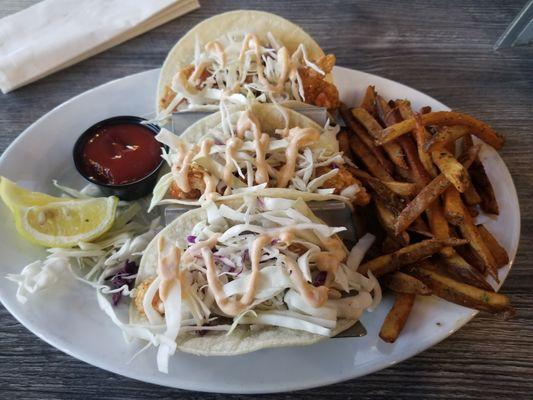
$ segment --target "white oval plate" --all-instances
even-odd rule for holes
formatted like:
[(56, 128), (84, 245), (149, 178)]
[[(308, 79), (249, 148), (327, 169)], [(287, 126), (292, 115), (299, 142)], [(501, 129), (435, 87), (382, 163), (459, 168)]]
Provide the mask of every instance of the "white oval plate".
[[(178, 354), (172, 358), (168, 376), (157, 371), (153, 348), (129, 363), (130, 358), (140, 347), (139, 343), (125, 344), (120, 332), (98, 308), (93, 290), (78, 282), (47, 290), (23, 306), (15, 298), (16, 285), (1, 277), (0, 282), (0, 298), (4, 306), (27, 328), (42, 339), (60, 350), (95, 366), (135, 379), (172, 387), (201, 391), (232, 393), (254, 393), (277, 392), (315, 387), (358, 377), (394, 364), (418, 353), (441, 341), (470, 320), (476, 312), (433, 297), (418, 299), (404, 330), (395, 344), (386, 344), (378, 339), (379, 328), (392, 303), (388, 297), (375, 312), (365, 314), (362, 321), (369, 333), (365, 337), (336, 339), (305, 347), (270, 349), (235, 357), (206, 357)], [(95, 122), (116, 115), (147, 115), (153, 111), (158, 70), (151, 70), (111, 82), (86, 92), (55, 108), (32, 125), (11, 144), (0, 159), (0, 174), (18, 182), (31, 189), (52, 192), (51, 179), (58, 179), (65, 184), (80, 188), (84, 183), (75, 171), (71, 155), (73, 145), (79, 134)], [(489, 147), (484, 147), (481, 156), (495, 190), (501, 213), (497, 220), (489, 220), (488, 227), (514, 259), (519, 241), (520, 218), (517, 194), (509, 172), (499, 155)], [(446, 106), (426, 95), (403, 85), (374, 75), (337, 67), (333, 73), (343, 101), (348, 104), (358, 104), (367, 85), (372, 84), (386, 98), (409, 98), (415, 110), (427, 104), (435, 110), (448, 110)], [(19, 272), (27, 263), (45, 256), (45, 251), (27, 243), (16, 234), (12, 218), (6, 207), (0, 205), (0, 220), (5, 221), (0, 228), (0, 270), (2, 274)], [(500, 279), (504, 279), (511, 266), (500, 271)]]

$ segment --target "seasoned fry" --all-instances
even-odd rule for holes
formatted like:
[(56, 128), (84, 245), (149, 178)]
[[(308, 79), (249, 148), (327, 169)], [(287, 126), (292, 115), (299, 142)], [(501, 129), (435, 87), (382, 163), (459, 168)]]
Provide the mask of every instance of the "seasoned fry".
[(464, 222), (463, 214), (463, 205), (460, 194), (454, 187), (449, 187), (444, 193), (444, 214), (447, 221), (453, 225), (457, 226)]
[[(435, 238), (440, 239), (446, 239), (450, 237), (450, 231), (448, 223), (445, 218), (440, 204), (437, 200), (431, 204), (426, 213), (428, 217), (429, 226)], [(455, 253), (451, 247), (445, 247), (440, 252), (443, 256), (448, 257), (452, 256)]]
[(427, 172), (434, 178), (438, 173), (433, 162), (430, 154), (425, 149), (426, 144), (430, 137), (424, 126), (421, 121), (421, 115), (415, 115), (416, 126), (414, 131), (414, 135), (417, 145), (419, 157)]
[(463, 282), (486, 290), (493, 290), (489, 283), (485, 279), (484, 275), (480, 272), (452, 249), (453, 254), (449, 257), (443, 257), (440, 261), (441, 265), (443, 265), (445, 270), (458, 279)]
[(475, 254), (470, 246), (459, 246), (454, 249), (461, 257), (465, 259), (465, 261), (476, 269), (482, 274), (486, 274), (486, 267), (482, 260)]
[[(471, 133), (496, 149), (500, 149), (503, 145), (503, 137), (496, 132), (488, 125), (468, 115), (457, 112), (449, 111), (439, 111), (422, 115), (420, 119), (423, 125), (444, 125), (448, 126), (459, 125), (467, 126)], [(380, 134), (376, 144), (381, 145), (390, 141), (413, 130), (416, 126), (416, 122), (414, 118), (410, 118), (392, 126), (384, 129)]]
[(340, 114), (346, 125), (352, 134), (357, 135), (359, 139), (363, 142), (372, 154), (379, 162), (388, 174), (392, 174), (394, 169), (392, 162), (385, 155), (382, 147), (376, 147), (373, 140), (364, 128), (355, 120), (347, 106), (342, 102), (339, 109)]
[(402, 232), (419, 216), (449, 187), (450, 183), (442, 173), (434, 179), (418, 193), (416, 197), (404, 208), (398, 217), (395, 227), (395, 231), (397, 235)]
[(393, 179), (374, 156), (360, 139), (355, 134), (350, 137), (350, 147), (354, 154), (357, 156), (370, 172), (373, 175), (377, 178), (387, 181), (392, 181)]
[(382, 340), (389, 343), (394, 343), (399, 336), (407, 320), (414, 303), (415, 298), (415, 294), (395, 293), (395, 301), (392, 308), (387, 315), (381, 328), (379, 335)]
[[(363, 125), (373, 138), (377, 139), (382, 129), (381, 125), (380, 125), (368, 111), (363, 108), (353, 108), (351, 111), (353, 116)], [(385, 151), (393, 163), (400, 168), (407, 169), (407, 165), (404, 159), (404, 155), (400, 145), (395, 141), (391, 141), (383, 145)]]
[(364, 97), (360, 105), (360, 107), (366, 110), (370, 113), (373, 113), (374, 107), (376, 100), (376, 94), (375, 87), (371, 85), (369, 85), (366, 90), (365, 93)]
[(483, 240), (487, 245), (495, 260), (497, 267), (500, 268), (507, 265), (509, 262), (509, 258), (507, 252), (494, 237), (486, 228), (485, 226), (480, 224), (481, 225), (477, 225), (478, 232), (479, 232)]
[(395, 292), (419, 295), (431, 295), (431, 291), (424, 283), (410, 275), (397, 271), (390, 274), (384, 275), (381, 279), (385, 287), (389, 288)]
[(414, 184), (408, 182), (390, 181), (382, 181), (372, 176), (365, 171), (360, 169), (349, 166), (350, 173), (356, 177), (364, 181), (371, 181), (385, 186), (391, 191), (401, 197), (413, 197), (416, 193), (416, 188)]
[(482, 163), (478, 159), (474, 161), (469, 172), (474, 186), (477, 190), (480, 195), (481, 199), (481, 209), (487, 213), (498, 215), (499, 213), (499, 208), (495, 196), (493, 188), (488, 178)]
[(465, 202), (468, 206), (473, 206), (477, 205), (481, 203), (481, 198), (480, 196), (476, 190), (473, 184), (470, 184), (463, 194), (463, 198)]
[(419, 191), (430, 182), (431, 178), (429, 174), (425, 169), (420, 160), (418, 156), (416, 147), (411, 138), (407, 136), (401, 136), (398, 140), (404, 151), (406, 155), (407, 162), (409, 166), (411, 173), (411, 177), (416, 186)]
[(470, 179), (467, 171), (455, 158), (452, 154), (444, 149), (432, 152), (431, 157), (433, 161), (438, 167), (439, 169), (459, 192), (463, 193), (470, 185)]
[(434, 236), (430, 230), (428, 226), (422, 217), (417, 217), (419, 218), (415, 219), (408, 229), (410, 231), (429, 238), (433, 238)]
[[(403, 231), (420, 215), (449, 187), (450, 183), (446, 177), (442, 173), (435, 178), (417, 194), (417, 195), (402, 211), (398, 217), (396, 224), (396, 235)], [(468, 169), (479, 151), (479, 147), (473, 146), (464, 156), (462, 162), (463, 166)]]
[(498, 282), (497, 264), (487, 244), (486, 244), (473, 221), (471, 216), (464, 205), (463, 203), (461, 209), (463, 221), (459, 226), (462, 236), (469, 241), (470, 246), (474, 252), (483, 262), (488, 273)]
[(497, 314), (502, 313), (507, 317), (514, 316), (515, 312), (506, 296), (492, 291), (485, 290), (463, 283), (456, 281), (423, 265), (412, 268), (411, 272), (416, 277), (422, 281), (432, 290), (434, 294), (448, 301), (468, 307)]
[(437, 133), (426, 142), (425, 148), (429, 153), (440, 150), (445, 148), (449, 145), (453, 143), (458, 139), (466, 135), (469, 131), (467, 127), (459, 125), (455, 126), (444, 126), (438, 127)]
[(376, 213), (380, 222), (385, 230), (389, 236), (393, 237), (401, 246), (406, 246), (409, 242), (409, 234), (406, 232), (402, 232), (399, 236), (395, 236), (394, 229), (394, 224), (396, 217), (393, 211), (392, 211), (386, 206), (384, 204), (382, 200), (378, 198), (375, 198), (374, 201), (376, 209)]
[(337, 139), (339, 143), (339, 147), (340, 151), (342, 151), (344, 156), (348, 157), (349, 159), (353, 159), (353, 153), (350, 147), (350, 143), (349, 134), (345, 130), (341, 130), (337, 135)]
[(422, 123), (419, 115), (415, 115), (411, 108), (410, 103), (404, 100), (397, 100), (396, 103), (401, 116), (403, 120), (414, 118), (416, 122), (414, 131), (413, 132), (416, 143), (418, 156), (422, 165), (431, 178), (433, 178), (437, 175), (437, 171), (434, 166), (429, 153), (425, 149), (425, 144), (431, 137)]
[(359, 267), (359, 271), (364, 274), (369, 271), (373, 273), (377, 278), (396, 270), (403, 266), (411, 264), (430, 256), (438, 252), (447, 246), (458, 246), (467, 243), (466, 240), (450, 238), (445, 240), (437, 239), (429, 239), (413, 244), (407, 246), (393, 253), (380, 256), (364, 263)]

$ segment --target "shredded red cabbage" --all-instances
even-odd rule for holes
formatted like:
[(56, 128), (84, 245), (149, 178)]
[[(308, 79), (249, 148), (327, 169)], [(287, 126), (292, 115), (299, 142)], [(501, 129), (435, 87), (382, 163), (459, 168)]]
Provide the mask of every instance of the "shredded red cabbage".
[[(123, 267), (112, 276), (105, 279), (110, 281), (111, 289), (117, 289), (123, 287), (125, 284), (130, 290), (133, 289), (134, 284), (136, 275), (139, 267), (136, 262), (132, 261), (126, 260)], [(122, 297), (122, 291), (120, 291), (112, 294), (112, 302), (114, 306), (118, 305)]]
[(197, 237), (193, 235), (188, 235), (186, 238), (187, 242), (190, 244), (192, 244), (196, 242)]
[(327, 271), (319, 271), (315, 276), (313, 280), (313, 286), (318, 287), (324, 285), (327, 277)]

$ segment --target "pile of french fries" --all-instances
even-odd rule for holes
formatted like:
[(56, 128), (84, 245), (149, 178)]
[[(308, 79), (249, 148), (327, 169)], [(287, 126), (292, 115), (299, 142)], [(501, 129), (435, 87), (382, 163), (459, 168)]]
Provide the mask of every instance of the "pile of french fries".
[(451, 111), (432, 112), (428, 106), (414, 112), (407, 100), (387, 101), (376, 92), (374, 86), (368, 86), (361, 105), (351, 109), (342, 103), (339, 111), (347, 127), (338, 133), (339, 142), (353, 176), (359, 179), (372, 196), (369, 206), (357, 208), (359, 218), (364, 215), (366, 229), (379, 237), (359, 270), (364, 273), (369, 271), (381, 280), (382, 286), (391, 290), (395, 296), (395, 301), (382, 326), (380, 336), (382, 340), (392, 343), (397, 339), (407, 320), (417, 296), (435, 295), (449, 301), (468, 307), (510, 317), (515, 313), (507, 297), (496, 292), (487, 280), (489, 276), (498, 283), (498, 269), (510, 263), (506, 251), (483, 225), (476, 225), (474, 221), (480, 210), (495, 215), (499, 212), (493, 189), (478, 156), (480, 145), (473, 145), (472, 134), (497, 150), (503, 146), (503, 138), (489, 126), (468, 115)]

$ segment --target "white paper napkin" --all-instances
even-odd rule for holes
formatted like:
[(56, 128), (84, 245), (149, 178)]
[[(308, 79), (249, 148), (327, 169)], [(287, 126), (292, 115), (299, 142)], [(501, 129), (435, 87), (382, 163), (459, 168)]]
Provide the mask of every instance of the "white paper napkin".
[(76, 63), (145, 32), (199, 7), (198, 0), (46, 0), (15, 14), (0, 19), (0, 90), (5, 93), (41, 78), (56, 71)]

